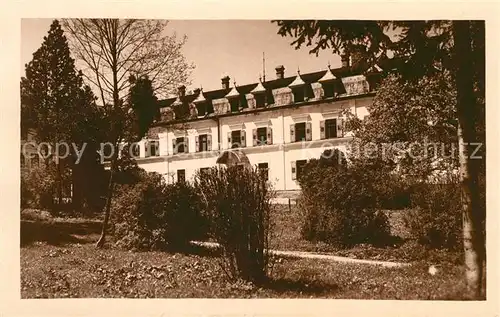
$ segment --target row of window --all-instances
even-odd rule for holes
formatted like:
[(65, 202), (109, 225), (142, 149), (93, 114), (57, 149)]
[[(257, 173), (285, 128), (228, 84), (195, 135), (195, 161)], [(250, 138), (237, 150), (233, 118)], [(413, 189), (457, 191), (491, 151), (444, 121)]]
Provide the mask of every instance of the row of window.
[[(258, 169), (263, 176), (266, 181), (269, 179), (269, 175), (268, 173), (269, 169), (268, 167), (268, 163), (260, 163), (258, 164), (257, 165)], [(177, 170), (177, 181), (180, 182), (184, 182), (186, 179), (186, 173), (185, 169), (181, 169)], [(202, 173), (210, 168), (201, 168), (200, 171)]]
[[(342, 121), (335, 118), (326, 120), (320, 122), (320, 139), (328, 139), (342, 137)], [(292, 142), (312, 141), (312, 122), (301, 122), (290, 125), (290, 138)], [(268, 145), (273, 144), (273, 135), (271, 127), (261, 127), (253, 130), (252, 134), (253, 138), (252, 142), (253, 146)], [(246, 130), (235, 130), (227, 133), (228, 148), (239, 148), (246, 147)], [(209, 134), (202, 134), (195, 137), (195, 152), (212, 151), (212, 136)], [(189, 153), (189, 143), (187, 137), (178, 137), (172, 141), (173, 154), (182, 153)]]
[[(302, 122), (290, 125), (290, 138), (292, 142), (308, 141), (312, 140), (312, 122)], [(325, 139), (336, 138), (342, 136), (342, 124), (340, 120), (334, 119), (330, 119), (320, 122), (320, 138)], [(252, 131), (253, 136), (252, 145), (254, 146), (269, 145), (273, 144), (273, 133), (271, 127), (260, 127)], [(246, 130), (235, 130), (227, 133), (228, 148), (232, 149), (246, 147)], [(202, 134), (195, 137), (195, 152), (199, 152), (212, 151), (212, 134)], [(173, 150), (173, 154), (184, 153), (189, 153), (189, 143), (187, 137), (179, 137), (172, 140)], [(144, 143), (145, 157), (151, 157), (160, 156), (160, 144), (158, 140), (151, 140)], [(136, 143), (131, 145), (130, 154), (134, 157), (140, 157), (140, 145)], [(104, 147), (104, 155), (109, 158), (111, 147)], [(22, 158), (21, 165), (25, 165)]]
[[(301, 87), (293, 88), (290, 93), (281, 93), (287, 95), (287, 98), (278, 97), (276, 101), (271, 90), (261, 93), (254, 94), (255, 108), (263, 108), (273, 104), (277, 104), (279, 105), (283, 104), (304, 102), (316, 98), (313, 89), (309, 83)], [(228, 107), (227, 112), (238, 112), (245, 108), (248, 108), (248, 102), (245, 96), (243, 95), (236, 98), (232, 98), (228, 100)], [(322, 83), (323, 94), (323, 98), (332, 98), (346, 90), (338, 88), (336, 83)], [(198, 116), (201, 117), (214, 112), (213, 106), (210, 101), (206, 101), (197, 105)], [(281, 101), (282, 99), (289, 101), (287, 102)]]
[[(292, 180), (296, 180), (300, 178), (304, 171), (304, 167), (308, 161), (306, 160), (291, 161), (291, 168)], [(269, 178), (269, 170), (268, 163), (258, 163), (257, 165), (258, 169), (262, 174), (266, 180), (270, 179)], [(182, 182), (186, 181), (186, 173), (185, 169), (178, 169), (177, 172), (177, 181)], [(201, 168), (200, 170), (203, 174), (203, 171), (208, 170), (208, 168)]]
[[(307, 160), (298, 160), (296, 161), (292, 161), (291, 164), (292, 180), (296, 180), (299, 179), (302, 174), (303, 174), (304, 168), (307, 162)], [(269, 170), (268, 163), (258, 163), (257, 166), (259, 170), (264, 176), (267, 181), (269, 178)], [(185, 169), (179, 169), (181, 170), (177, 170), (177, 180), (180, 181), (185, 181), (186, 177)], [(203, 172), (204, 170), (208, 170), (208, 168), (201, 168), (200, 171)]]

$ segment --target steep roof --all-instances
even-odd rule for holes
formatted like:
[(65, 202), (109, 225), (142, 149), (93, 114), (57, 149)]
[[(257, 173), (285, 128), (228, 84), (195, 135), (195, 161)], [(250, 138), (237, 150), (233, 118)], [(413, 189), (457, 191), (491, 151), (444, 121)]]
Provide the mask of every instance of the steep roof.
[[(375, 70), (380, 71), (390, 70), (397, 67), (399, 60), (384, 57), (378, 59), (376, 63), (377, 67), (369, 66), (365, 63), (361, 63), (354, 66), (342, 67), (314, 72), (297, 75), (295, 74), (291, 76), (271, 80), (232, 87), (228, 89), (218, 89), (204, 92), (200, 98), (200, 92), (196, 92), (185, 96), (182, 103), (190, 103), (195, 100), (203, 102), (203, 97), (210, 105), (214, 99), (225, 98), (230, 92), (235, 95), (239, 94), (240, 98), (244, 99), (246, 94), (250, 94), (255, 89), (260, 92), (265, 92), (261, 89), (264, 88), (268, 96), (272, 99), (272, 91), (276, 89), (287, 87), (295, 81), (301, 79), (309, 90), (311, 89), (310, 84), (319, 82), (322, 78), (337, 84), (340, 90), (344, 90), (341, 82), (341, 78), (360, 74), (371, 73)], [(172, 105), (178, 99), (174, 97), (159, 101), (159, 107), (167, 107)]]

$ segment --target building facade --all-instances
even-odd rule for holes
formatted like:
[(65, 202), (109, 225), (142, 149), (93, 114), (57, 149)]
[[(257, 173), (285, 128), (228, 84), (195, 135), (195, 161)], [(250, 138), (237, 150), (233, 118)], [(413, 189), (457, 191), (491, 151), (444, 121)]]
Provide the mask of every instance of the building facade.
[(343, 67), (305, 74), (298, 73), (289, 77), (284, 77), (284, 66), (276, 67), (276, 79), (240, 86), (229, 84), (230, 77), (222, 77), (222, 89), (206, 92), (200, 89), (191, 94), (185, 94), (185, 87), (179, 87), (178, 97), (161, 101), (161, 119), (153, 125), (147, 136), (132, 149), (140, 167), (147, 171), (161, 173), (169, 183), (192, 179), (197, 170), (214, 166), (219, 155), (224, 151), (238, 150), (246, 154), (251, 164), (261, 168), (277, 191), (292, 191), (300, 189), (297, 179), (308, 159), (319, 158), (326, 149), (338, 149), (345, 152), (347, 143), (352, 137), (345, 129), (346, 112), (351, 113), (362, 119), (368, 114), (368, 107), (372, 103), (382, 70), (379, 65), (363, 69), (355, 68), (344, 61)]

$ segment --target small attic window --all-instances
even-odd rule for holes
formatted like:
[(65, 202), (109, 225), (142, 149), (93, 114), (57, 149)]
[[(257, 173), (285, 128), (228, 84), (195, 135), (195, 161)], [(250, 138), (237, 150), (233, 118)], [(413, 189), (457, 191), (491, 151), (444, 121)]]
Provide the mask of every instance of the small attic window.
[(332, 73), (330, 65), (328, 65), (328, 69), (321, 79), (318, 80), (319, 83), (321, 83), (323, 90), (324, 94), (324, 98), (331, 98), (335, 97), (335, 83), (337, 79)]
[(231, 98), (233, 99), (229, 99), (230, 106), (231, 110), (231, 112), (238, 112), (240, 107), (241, 101), (240, 103), (240, 98)]
[(255, 95), (256, 107), (257, 108), (264, 108), (266, 105), (266, 95), (265, 93), (263, 94), (259, 94)]
[(234, 86), (229, 93), (225, 96), (228, 101), (229, 101), (230, 107), (230, 112), (237, 112), (241, 109), (240, 108), (242, 105), (241, 101), (242, 97), (238, 91), (236, 87), (236, 82), (234, 82)]
[(262, 78), (259, 78), (259, 82), (257, 85), (251, 92), (254, 96), (256, 104), (256, 108), (262, 108), (266, 106), (266, 99), (267, 92), (265, 88), (262, 83)]
[(323, 89), (324, 93), (324, 97), (327, 98), (333, 98), (335, 95), (335, 85), (333, 82), (330, 82), (322, 84)]
[(201, 87), (198, 91), (198, 95), (197, 97), (193, 102), (196, 106), (197, 111), (197, 115), (198, 117), (202, 117), (206, 115), (207, 113), (207, 105), (208, 103), (203, 94), (203, 90)]
[(292, 89), (293, 97), (294, 102), (303, 102), (307, 96), (306, 93), (306, 84), (302, 79), (300, 75), (300, 74), (299, 70), (295, 79), (292, 83), (287, 86)]
[(294, 100), (294, 102), (303, 102), (305, 99), (305, 91), (304, 87), (300, 87), (292, 89)]
[(198, 111), (198, 117), (201, 117), (206, 115), (207, 113), (207, 104), (205, 103), (200, 103), (195, 105)]

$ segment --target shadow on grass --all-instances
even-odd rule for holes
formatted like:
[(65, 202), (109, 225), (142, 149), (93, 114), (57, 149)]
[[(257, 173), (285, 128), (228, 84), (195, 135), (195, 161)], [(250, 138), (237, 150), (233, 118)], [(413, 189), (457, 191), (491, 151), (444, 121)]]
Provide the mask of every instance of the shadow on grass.
[(70, 243), (92, 243), (90, 234), (99, 234), (101, 229), (100, 223), (96, 222), (81, 222), (77, 223), (48, 221), (36, 221), (22, 220), (20, 229), (21, 237), (21, 246), (26, 246), (35, 242), (45, 242), (52, 245), (62, 245)]
[(277, 278), (271, 278), (259, 285), (260, 286), (267, 289), (272, 290), (278, 293), (299, 293), (305, 295), (311, 295), (317, 296), (326, 295), (339, 290), (339, 286), (336, 284), (331, 284), (323, 282), (318, 281), (314, 281), (303, 279)]

